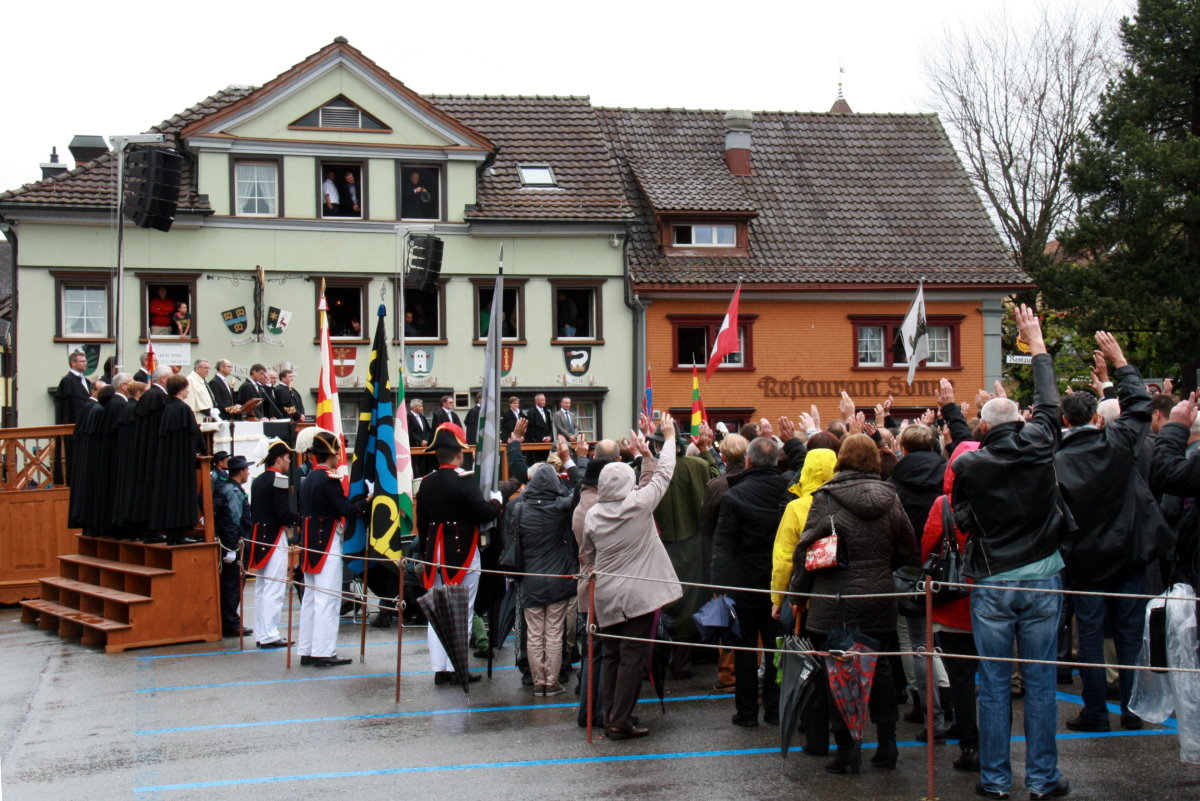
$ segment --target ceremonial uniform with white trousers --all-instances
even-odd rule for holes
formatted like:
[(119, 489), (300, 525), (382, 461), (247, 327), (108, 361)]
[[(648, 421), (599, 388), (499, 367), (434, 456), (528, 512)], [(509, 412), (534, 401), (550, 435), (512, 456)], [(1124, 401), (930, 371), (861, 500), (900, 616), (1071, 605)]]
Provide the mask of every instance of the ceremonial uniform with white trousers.
[[(443, 465), (423, 479), (417, 498), (418, 529), (421, 533), (422, 559), (435, 564), (424, 569), (424, 584), (426, 589), (443, 584), (460, 584), (468, 588), (469, 595), (467, 618), (463, 624), (469, 628), (480, 576), (479, 524), (496, 519), (498, 515), (498, 506), (484, 499), (473, 474), (450, 465)], [(431, 625), (427, 633), (432, 669), (436, 672), (447, 672), (455, 670), (440, 640)]]
[(290, 510), (288, 495), (290, 483), (288, 475), (273, 468), (269, 468), (253, 480), (251, 487), (251, 504), (254, 526), (246, 555), (248, 572), (256, 574), (255, 587), (255, 622), (253, 626), (258, 644), (265, 645), (280, 641), (279, 625), (286, 588), (288, 561), (285, 527), (297, 525), (300, 518)]
[(365, 500), (352, 503), (345, 496), (340, 479), (330, 474), (327, 465), (318, 465), (301, 482), (299, 490), (299, 507), (301, 515), (301, 564), (306, 590), (302, 601), (300, 617), (299, 650), (301, 657), (334, 657), (341, 602), (343, 533), (349, 520), (362, 515), (367, 507)]

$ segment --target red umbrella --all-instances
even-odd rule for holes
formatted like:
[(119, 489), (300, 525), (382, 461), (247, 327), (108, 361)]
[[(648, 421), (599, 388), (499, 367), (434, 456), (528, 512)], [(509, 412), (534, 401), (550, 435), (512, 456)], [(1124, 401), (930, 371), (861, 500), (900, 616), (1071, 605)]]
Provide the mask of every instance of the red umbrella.
[(878, 642), (854, 629), (847, 628), (844, 635), (840, 631), (827, 639), (826, 646), (830, 651), (837, 651), (841, 654), (825, 656), (825, 661), (831, 695), (853, 738), (857, 743), (862, 741), (869, 715), (868, 704), (876, 670)]

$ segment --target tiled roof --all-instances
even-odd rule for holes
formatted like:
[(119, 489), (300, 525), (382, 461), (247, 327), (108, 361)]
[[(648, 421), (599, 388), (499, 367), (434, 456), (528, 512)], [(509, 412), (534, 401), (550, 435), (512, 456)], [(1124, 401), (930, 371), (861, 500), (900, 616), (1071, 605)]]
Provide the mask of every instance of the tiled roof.
[[(632, 214), (594, 109), (585, 97), (448, 96), (433, 95), (425, 98), (464, 124), (486, 135), (497, 147), (496, 160), (480, 175), (477, 208), (466, 215), (470, 219), (627, 220)], [(550, 164), (559, 188), (523, 188), (516, 167), (522, 163)]]
[(729, 176), (759, 214), (749, 224), (749, 256), (665, 257), (658, 245), (653, 216), (639, 181), (657, 205), (659, 196), (675, 197), (674, 182), (656, 185), (650, 164), (670, 175), (671, 165), (704, 161), (706, 176), (723, 163), (725, 113), (718, 111), (599, 108), (596, 112), (620, 166), (626, 194), (638, 217), (631, 230), (629, 254), (633, 279), (642, 284), (734, 283), (740, 275), (748, 282), (795, 283), (914, 283), (922, 276), (934, 284), (1027, 284), (1030, 280), (1014, 266), (936, 116), (767, 112), (753, 115), (753, 177)]
[[(92, 208), (112, 208), (115, 204), (117, 160), (112, 152), (48, 179), (0, 193), (0, 204), (14, 203), (55, 207)], [(174, 145), (177, 133), (186, 125), (216, 111), (249, 94), (254, 88), (231, 86), (205, 99), (199, 103), (150, 128), (147, 132), (167, 134), (167, 145)], [(190, 211), (210, 211), (208, 202), (197, 197), (194, 165), (187, 163), (182, 174), (178, 209)]]
[(756, 206), (729, 170), (718, 150), (717, 156), (670, 159), (654, 158), (630, 158), (630, 165), (635, 179), (651, 207), (659, 212), (690, 211), (754, 212)]

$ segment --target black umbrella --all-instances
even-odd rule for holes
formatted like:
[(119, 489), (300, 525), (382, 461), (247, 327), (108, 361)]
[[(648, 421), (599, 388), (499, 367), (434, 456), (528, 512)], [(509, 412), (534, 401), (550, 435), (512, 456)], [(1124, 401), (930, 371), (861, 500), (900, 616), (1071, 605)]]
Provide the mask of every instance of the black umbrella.
[(419, 598), (418, 603), (446, 651), (458, 680), (465, 693), (469, 693), (468, 653), (470, 626), (468, 615), (469, 601), (468, 589), (461, 585), (440, 585), (434, 587)]
[(655, 690), (660, 702), (661, 711), (665, 713), (665, 680), (670, 663), (673, 639), (671, 635), (674, 625), (673, 619), (660, 609), (656, 612), (652, 630), (652, 638), (655, 642), (651, 643), (645, 666), (646, 674)]
[(785, 635), (780, 639), (782, 670), (779, 707), (780, 721), (781, 756), (786, 756), (790, 748), (792, 738), (807, 709), (813, 705), (821, 689), (820, 682), (824, 680), (823, 667), (819, 659), (810, 653), (814, 647), (808, 638), (795, 635)]
[(495, 653), (501, 649), (504, 642), (512, 631), (515, 625), (517, 604), (517, 584), (512, 582), (503, 596), (494, 600), (489, 611), (489, 630), (488, 677), (491, 678)]

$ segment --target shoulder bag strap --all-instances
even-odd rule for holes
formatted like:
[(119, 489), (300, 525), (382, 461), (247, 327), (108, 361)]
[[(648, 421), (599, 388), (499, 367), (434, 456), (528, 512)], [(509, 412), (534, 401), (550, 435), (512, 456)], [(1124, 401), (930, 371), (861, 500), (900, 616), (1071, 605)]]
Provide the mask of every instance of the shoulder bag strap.
[(942, 536), (942, 554), (949, 550), (957, 550), (957, 540), (954, 535), (955, 527), (951, 503), (951, 497), (948, 493), (942, 496), (942, 523), (943, 527)]

